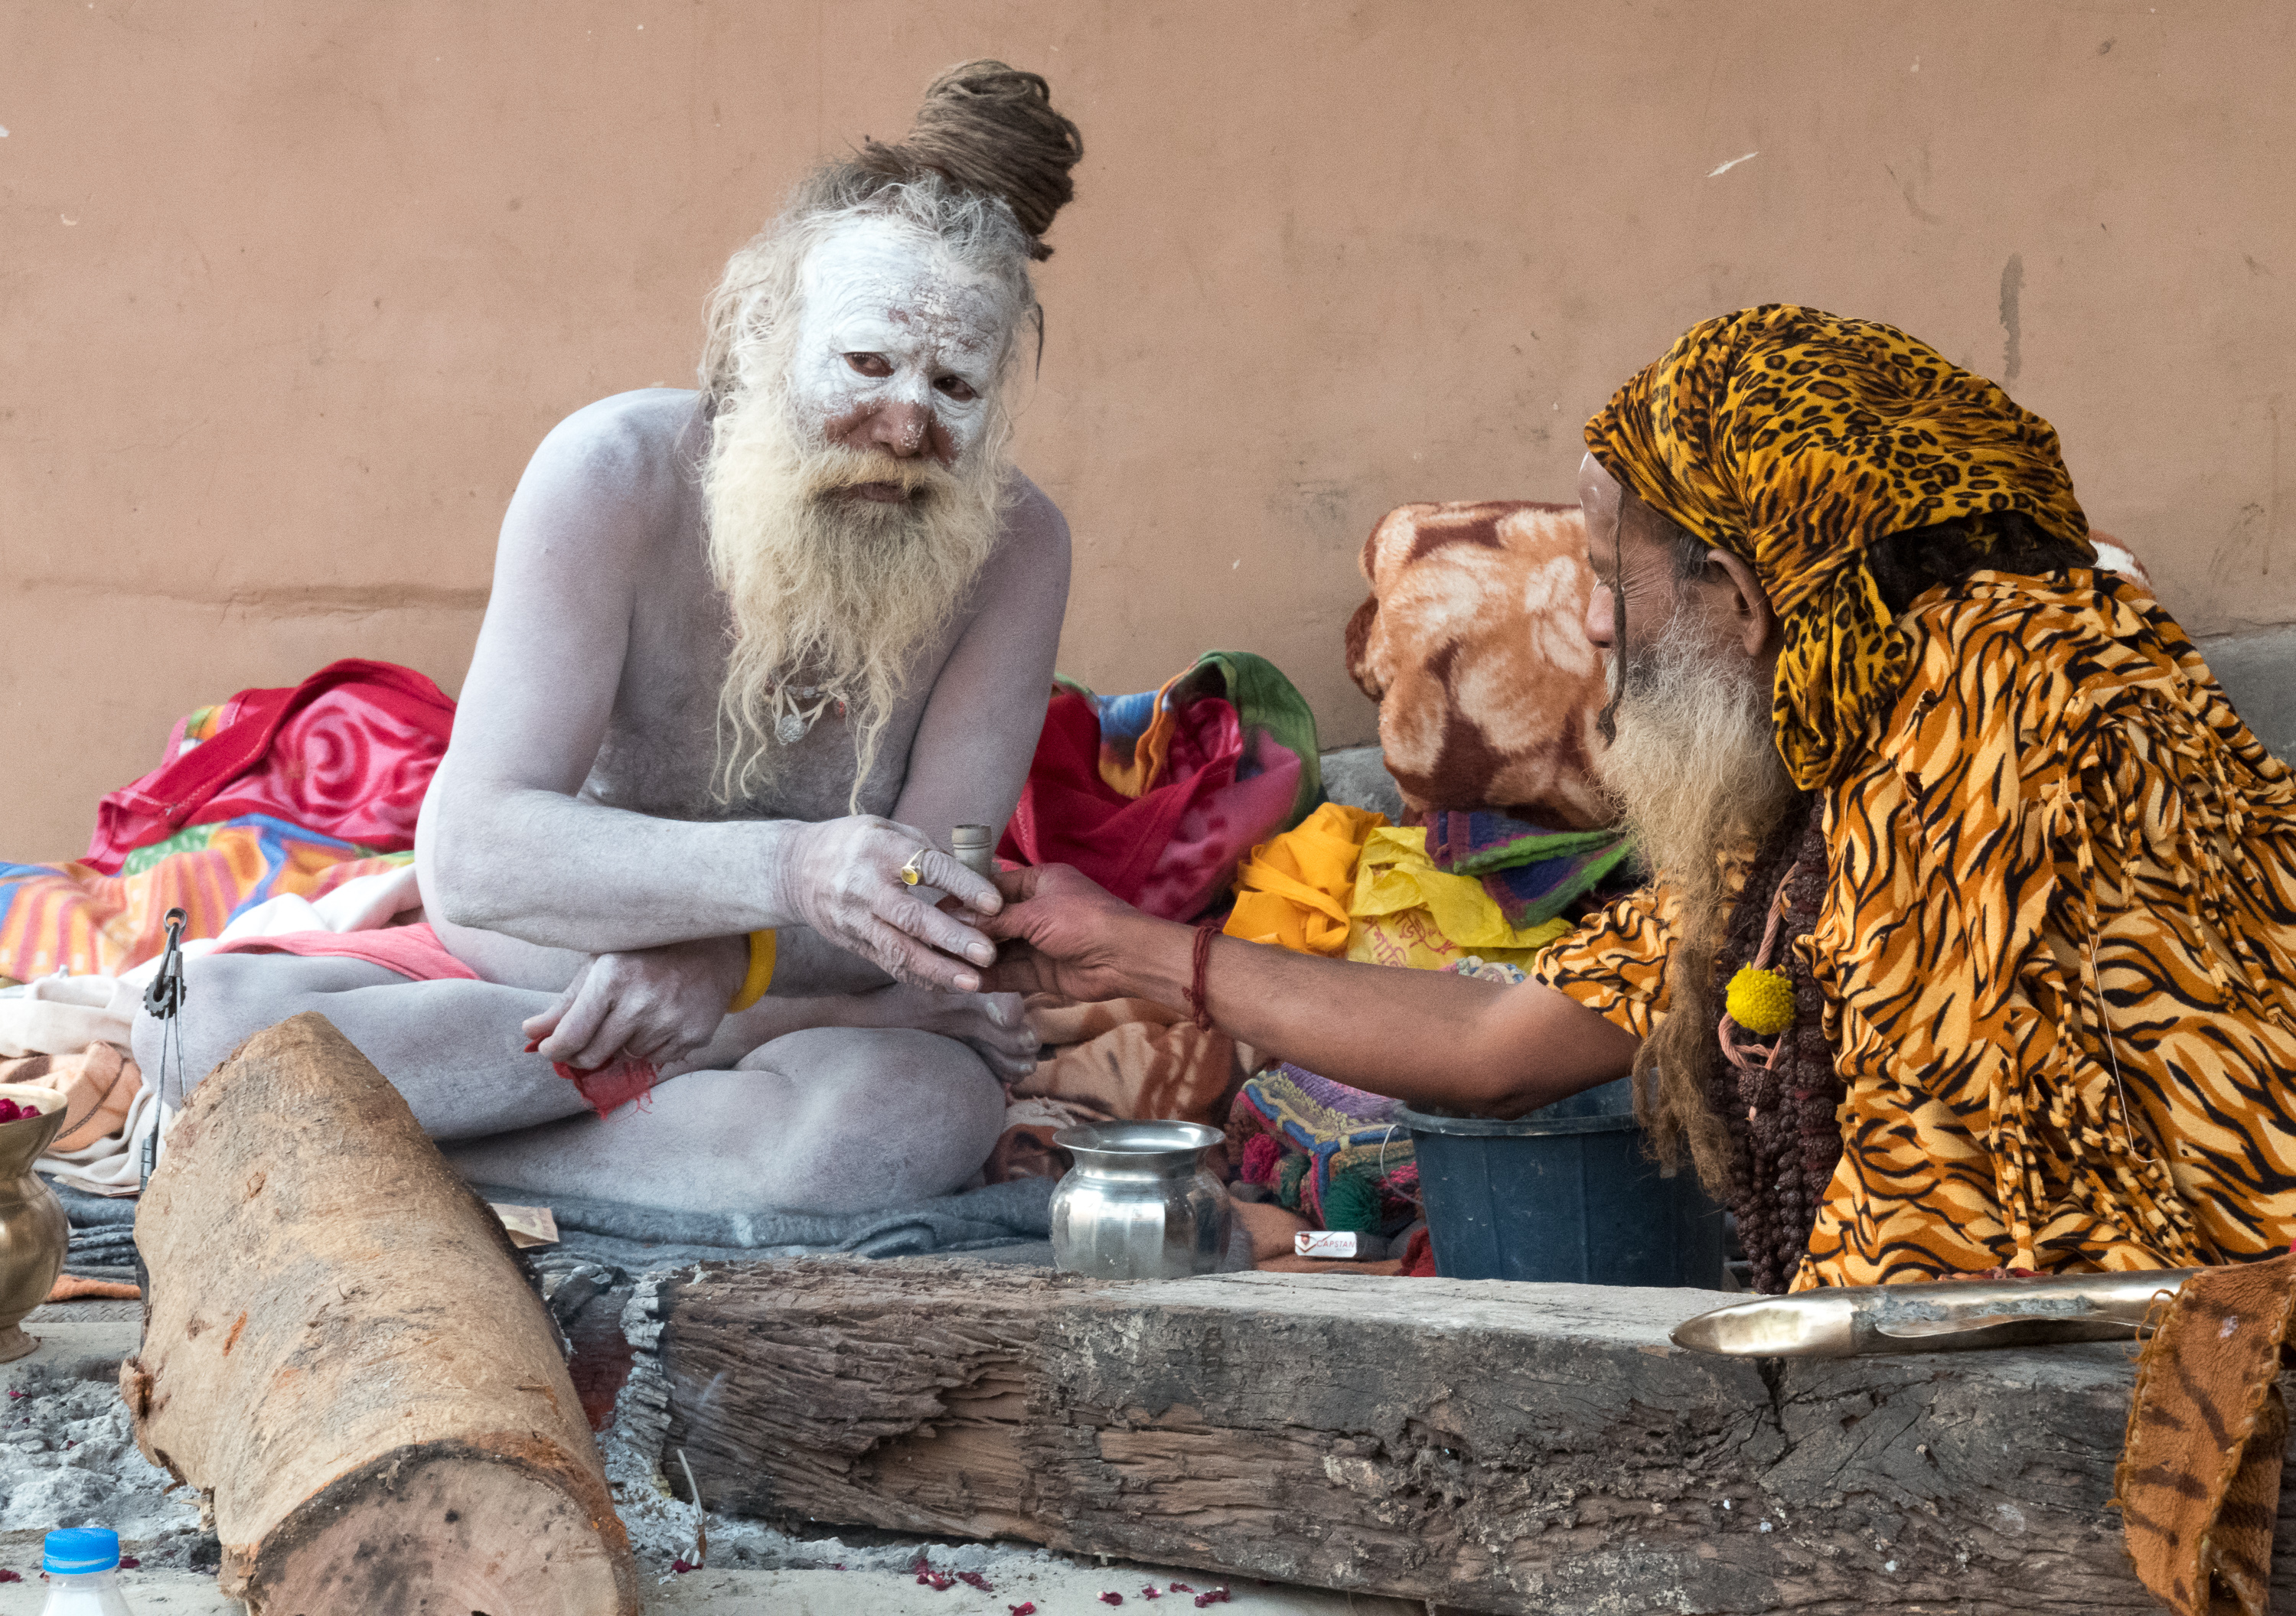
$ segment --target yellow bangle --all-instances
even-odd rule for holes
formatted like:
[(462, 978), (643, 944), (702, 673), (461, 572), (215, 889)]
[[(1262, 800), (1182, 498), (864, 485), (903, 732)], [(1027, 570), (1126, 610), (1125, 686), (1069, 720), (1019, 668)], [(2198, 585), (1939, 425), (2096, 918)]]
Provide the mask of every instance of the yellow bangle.
[(776, 954), (776, 933), (769, 929), (750, 933), (748, 939), (750, 961), (747, 975), (741, 989), (728, 1007), (726, 1014), (736, 1014), (752, 1007), (767, 992), (774, 972)]

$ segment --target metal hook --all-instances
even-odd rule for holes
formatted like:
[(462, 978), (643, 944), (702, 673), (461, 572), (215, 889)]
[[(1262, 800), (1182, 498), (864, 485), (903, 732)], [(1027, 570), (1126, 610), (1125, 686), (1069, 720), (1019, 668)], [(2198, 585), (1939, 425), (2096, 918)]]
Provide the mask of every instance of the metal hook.
[(146, 989), (144, 1004), (146, 1013), (161, 1021), (171, 1020), (179, 1013), (186, 995), (181, 944), (189, 917), (184, 908), (170, 908), (162, 918), (168, 938), (160, 967)]
[[(162, 916), (168, 940), (158, 968), (145, 992), (144, 1010), (161, 1024), (162, 1040), (158, 1069), (153, 1074), (158, 1100), (164, 1113), (170, 1057), (176, 1067), (177, 1108), (183, 1100), (183, 1057), (177, 1020), (186, 997), (182, 943), (189, 915), (182, 907), (173, 907)], [(139, 1194), (147, 1190), (158, 1160), (160, 1119), (156, 1116), (143, 1143), (140, 1159)], [(152, 1288), (139, 1247), (135, 1253), (136, 1285), (148, 1310)]]

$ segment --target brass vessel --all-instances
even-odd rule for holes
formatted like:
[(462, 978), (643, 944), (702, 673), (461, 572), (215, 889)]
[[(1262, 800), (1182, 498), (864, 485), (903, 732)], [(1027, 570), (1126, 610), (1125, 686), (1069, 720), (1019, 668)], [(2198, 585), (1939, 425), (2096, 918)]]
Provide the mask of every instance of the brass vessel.
[(67, 1120), (61, 1096), (50, 1090), (0, 1084), (0, 1095), (40, 1107), (42, 1115), (0, 1123), (0, 1364), (20, 1358), (36, 1350), (37, 1340), (20, 1330), (20, 1320), (47, 1297), (62, 1269), (70, 1230), (61, 1201), (32, 1166), (62, 1129)]

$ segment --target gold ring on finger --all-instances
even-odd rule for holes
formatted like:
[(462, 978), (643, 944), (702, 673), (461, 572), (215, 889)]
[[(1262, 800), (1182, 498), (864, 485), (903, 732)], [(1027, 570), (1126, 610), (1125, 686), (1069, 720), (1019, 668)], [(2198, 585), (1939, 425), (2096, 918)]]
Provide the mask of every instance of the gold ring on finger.
[(914, 851), (910, 857), (899, 869), (899, 877), (905, 886), (914, 886), (919, 884), (922, 878), (920, 862), (926, 849), (921, 846)]

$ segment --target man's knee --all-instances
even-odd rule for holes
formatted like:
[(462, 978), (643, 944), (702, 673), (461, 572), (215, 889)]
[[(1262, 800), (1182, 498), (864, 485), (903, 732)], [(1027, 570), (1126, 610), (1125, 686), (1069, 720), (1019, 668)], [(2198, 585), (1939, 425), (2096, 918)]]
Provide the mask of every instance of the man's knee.
[(803, 1098), (804, 1123), (783, 1143), (800, 1175), (830, 1186), (840, 1181), (857, 1201), (884, 1205), (958, 1189), (981, 1169), (1003, 1126), (1004, 1091), (976, 1052), (955, 1040), (911, 1029), (822, 1029), (790, 1033), (767, 1046), (743, 1065), (776, 1073), (791, 1080)]
[(365, 985), (381, 968), (352, 959), (237, 953), (189, 958), (184, 962), (184, 1000), (174, 1024), (172, 1048), (161, 1023), (139, 1009), (131, 1033), (131, 1049), (140, 1068), (155, 1081), (165, 1068), (173, 1105), (176, 1065), (181, 1063), (184, 1087), (193, 1086), (249, 1036), (314, 1006), (316, 995)]

